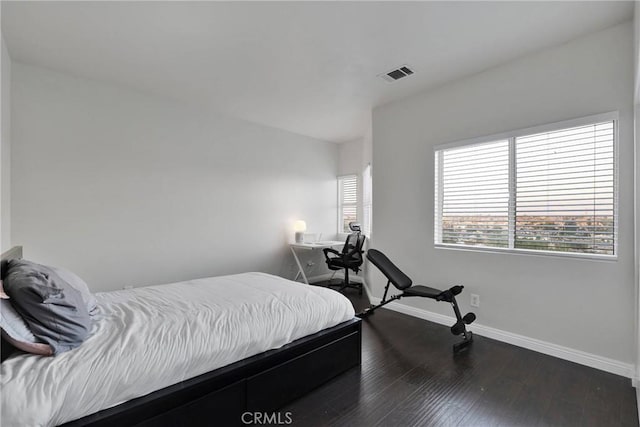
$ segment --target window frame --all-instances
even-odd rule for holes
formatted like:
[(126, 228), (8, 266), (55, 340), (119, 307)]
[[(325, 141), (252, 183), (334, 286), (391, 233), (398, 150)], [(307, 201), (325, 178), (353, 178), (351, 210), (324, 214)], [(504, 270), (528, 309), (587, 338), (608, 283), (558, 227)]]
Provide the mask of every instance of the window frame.
[[(490, 135), (447, 143), (437, 145), (433, 147), (434, 213), (434, 247), (438, 249), (508, 254), (518, 254), (609, 261), (617, 261), (619, 254), (619, 128), (619, 113), (614, 111), (536, 126)], [(443, 170), (442, 159), (437, 157), (444, 150), (502, 140), (509, 140), (509, 172), (515, 177), (516, 170), (515, 153), (515, 138), (594, 124), (613, 121), (613, 254), (597, 254), (514, 248), (511, 244), (515, 238), (515, 208), (515, 203), (516, 179), (511, 179), (509, 185), (509, 238), (510, 244), (507, 248), (483, 246), (477, 246), (437, 242), (438, 237), (442, 238), (442, 218), (443, 188), (442, 184)]]
[[(350, 231), (344, 231), (343, 227), (344, 223), (344, 206), (354, 206), (356, 211), (356, 217), (355, 221), (359, 221), (359, 217), (358, 213), (360, 197), (359, 192), (360, 188), (360, 184), (359, 179), (357, 173), (350, 173), (337, 176), (337, 183), (338, 203), (337, 218), (338, 222), (337, 225), (337, 229), (338, 235), (345, 235), (350, 233)], [(356, 201), (353, 203), (343, 203), (343, 186), (342, 181), (347, 178), (351, 178), (355, 179), (356, 185)]]

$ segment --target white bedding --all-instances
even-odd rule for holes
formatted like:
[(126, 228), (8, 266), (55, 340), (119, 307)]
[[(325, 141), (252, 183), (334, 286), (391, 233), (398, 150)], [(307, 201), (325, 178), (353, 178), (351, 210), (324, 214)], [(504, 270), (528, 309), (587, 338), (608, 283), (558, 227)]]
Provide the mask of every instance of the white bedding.
[(336, 325), (353, 317), (355, 312), (349, 301), (339, 293), (328, 289), (305, 285), (262, 273), (245, 273), (121, 291), (96, 294), (99, 310), (90, 338), (78, 348), (55, 357), (23, 355), (6, 360), (1, 367), (2, 426), (56, 425), (79, 418), (268, 350)]

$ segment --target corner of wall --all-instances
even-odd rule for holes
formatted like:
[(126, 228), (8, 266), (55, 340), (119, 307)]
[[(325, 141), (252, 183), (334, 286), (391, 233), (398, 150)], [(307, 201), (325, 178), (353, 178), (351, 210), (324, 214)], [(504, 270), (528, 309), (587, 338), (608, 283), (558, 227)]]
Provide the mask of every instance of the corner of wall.
[(1, 117), (0, 132), (1, 137), (0, 152), (0, 248), (3, 252), (11, 247), (11, 174), (10, 174), (11, 142), (11, 59), (3, 38), (0, 38), (1, 44), (1, 57), (0, 61), (1, 73), (1, 85), (0, 92), (1, 100), (0, 113)]

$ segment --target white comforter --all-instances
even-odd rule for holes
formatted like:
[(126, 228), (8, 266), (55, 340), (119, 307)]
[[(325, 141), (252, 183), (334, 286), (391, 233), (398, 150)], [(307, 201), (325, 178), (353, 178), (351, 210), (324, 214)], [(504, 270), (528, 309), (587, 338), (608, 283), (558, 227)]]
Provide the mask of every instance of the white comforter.
[(55, 357), (23, 355), (6, 360), (1, 367), (2, 426), (56, 425), (93, 413), (268, 350), (280, 347), (294, 340), (336, 325), (353, 317), (354, 311), (349, 301), (339, 293), (323, 288), (305, 285), (262, 273), (245, 273), (121, 291), (97, 294), (100, 312), (96, 318), (91, 337), (78, 348)]

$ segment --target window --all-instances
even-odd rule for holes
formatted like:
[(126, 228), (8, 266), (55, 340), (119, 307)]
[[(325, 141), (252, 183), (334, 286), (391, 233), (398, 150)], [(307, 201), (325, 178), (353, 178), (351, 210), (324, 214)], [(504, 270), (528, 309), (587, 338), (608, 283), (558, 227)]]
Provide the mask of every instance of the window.
[(496, 248), (518, 251), (538, 251), (609, 256), (616, 256), (616, 183), (615, 138), (616, 118), (610, 114), (521, 131), (479, 142), (460, 143), (435, 150), (435, 245)]
[(350, 233), (349, 223), (353, 221), (357, 221), (357, 216), (358, 184), (357, 175), (348, 175), (344, 176), (338, 177), (338, 233)]
[(368, 164), (363, 173), (363, 232), (366, 237), (371, 238), (372, 224), (372, 181), (371, 164)]

